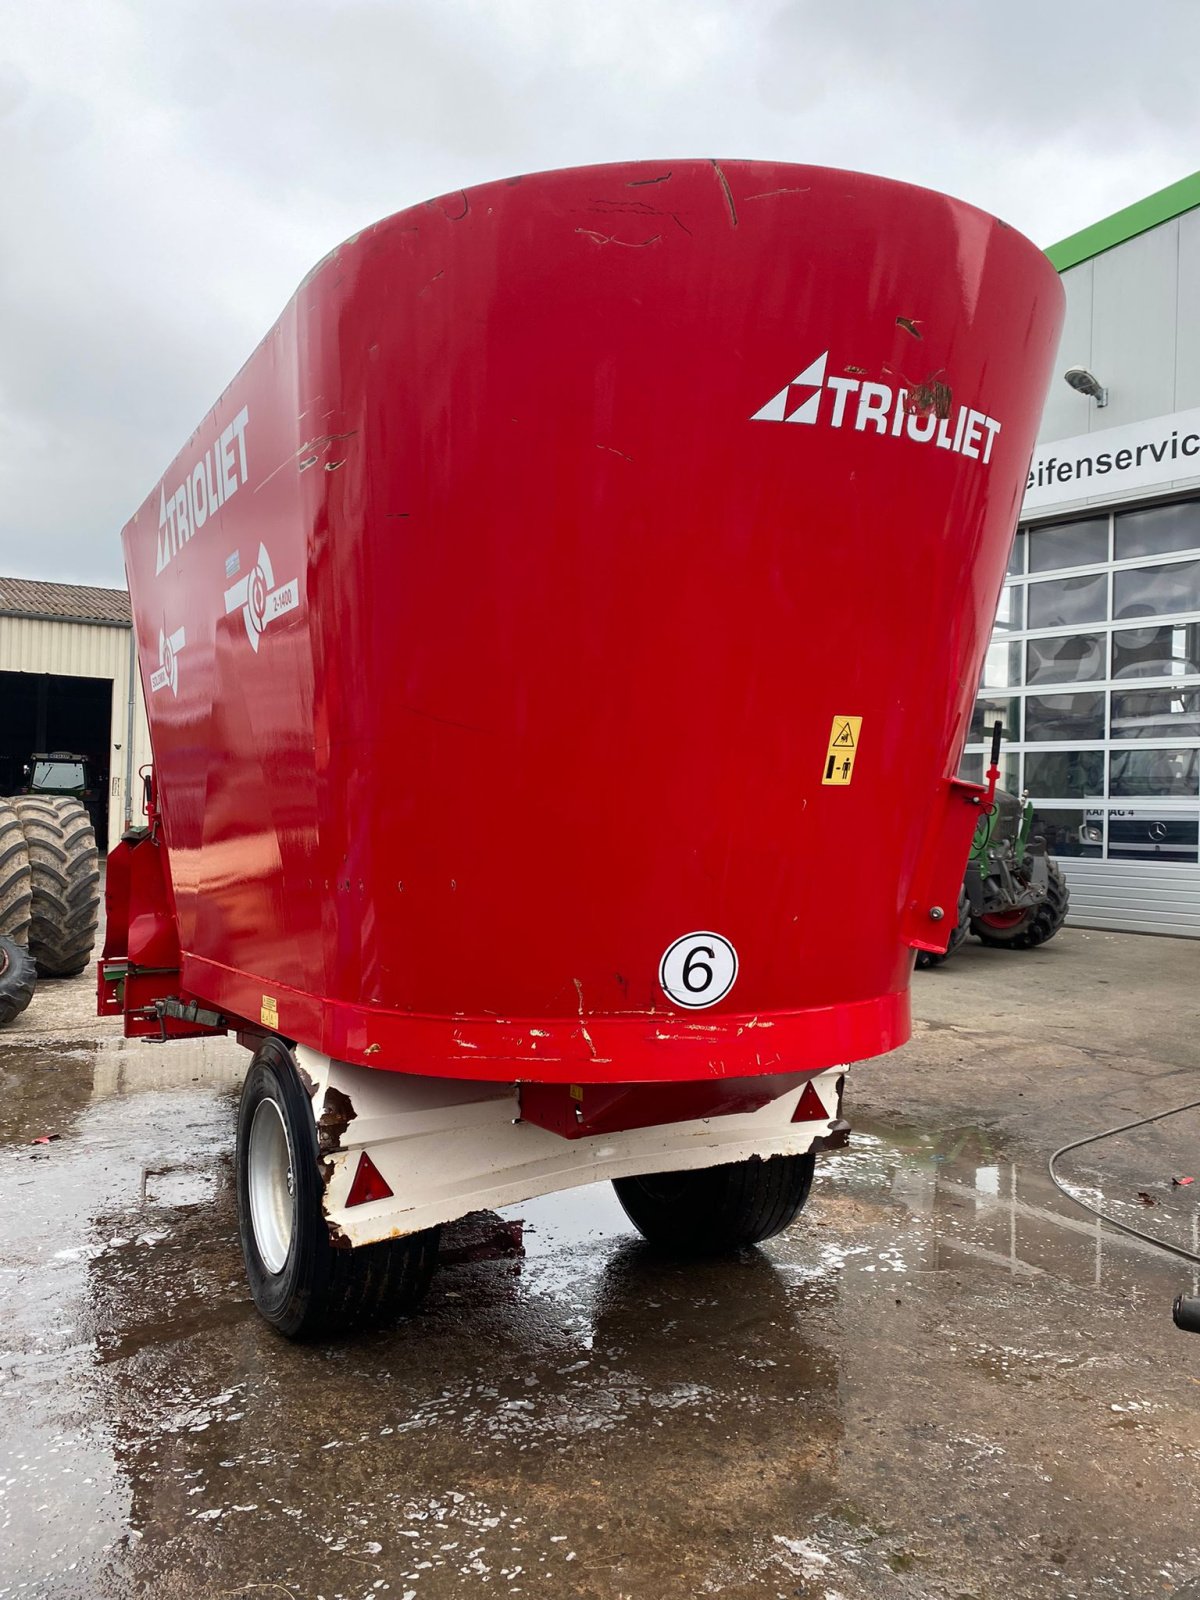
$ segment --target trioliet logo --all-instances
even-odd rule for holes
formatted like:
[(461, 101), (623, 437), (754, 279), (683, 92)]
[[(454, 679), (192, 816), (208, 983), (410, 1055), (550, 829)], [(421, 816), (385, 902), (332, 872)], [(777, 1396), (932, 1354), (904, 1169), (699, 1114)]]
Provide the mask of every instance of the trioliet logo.
[(823, 352), (757, 410), (749, 420), (816, 425), (906, 438), (918, 443), (932, 443), (936, 446), (988, 465), (1001, 422), (972, 406), (954, 404), (950, 388), (936, 379), (910, 386), (871, 381), (850, 372), (828, 374), (829, 353)]
[(248, 422), (248, 408), (243, 406), (232, 421), (203, 453), (168, 497), (164, 482), (160, 490), (156, 575), (161, 574), (188, 541), (195, 536), (247, 479), (246, 433)]

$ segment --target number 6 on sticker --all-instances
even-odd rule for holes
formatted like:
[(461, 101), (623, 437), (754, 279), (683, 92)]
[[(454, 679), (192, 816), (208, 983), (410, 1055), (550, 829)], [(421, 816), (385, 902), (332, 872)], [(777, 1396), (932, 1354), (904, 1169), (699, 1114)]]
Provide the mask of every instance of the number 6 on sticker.
[(732, 944), (722, 936), (709, 931), (699, 931), (681, 937), (670, 945), (660, 961), (659, 980), (665, 993), (677, 1004), (692, 1009), (704, 1008), (715, 1004), (728, 993), (737, 977), (738, 959)]

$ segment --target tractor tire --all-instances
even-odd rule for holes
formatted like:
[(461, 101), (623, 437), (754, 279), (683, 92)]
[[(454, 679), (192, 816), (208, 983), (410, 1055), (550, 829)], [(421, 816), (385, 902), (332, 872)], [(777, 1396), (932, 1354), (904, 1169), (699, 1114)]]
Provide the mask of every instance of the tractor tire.
[(815, 1167), (814, 1153), (797, 1156), (758, 1157), (698, 1170), (614, 1179), (612, 1188), (630, 1220), (648, 1242), (676, 1253), (690, 1255), (719, 1255), (760, 1243), (789, 1227), (809, 1198)]
[(940, 966), (958, 950), (966, 939), (970, 930), (971, 918), (970, 899), (964, 886), (960, 891), (957, 922), (951, 934), (946, 951), (941, 953), (918, 951), (915, 964), (917, 970), (924, 970)]
[(9, 1024), (27, 1008), (34, 994), (36, 979), (34, 963), (27, 949), (7, 937), (0, 936), (0, 1027)]
[(1035, 948), (1053, 938), (1063, 925), (1069, 908), (1069, 888), (1062, 871), (1054, 861), (1048, 861), (1047, 895), (1040, 904), (1027, 910), (1021, 919), (1006, 923), (1000, 917), (993, 921), (984, 916), (973, 918), (970, 929), (986, 946), (1025, 950)]
[(20, 819), (10, 802), (0, 799), (0, 935), (23, 947), (27, 946), (31, 919), (32, 891), (30, 857)]
[(81, 803), (68, 797), (20, 796), (10, 802), (21, 823), (30, 858), (32, 898), (28, 943), (40, 977), (73, 977), (84, 971), (92, 954), (98, 922), (100, 897), (98, 852), (92, 826)]
[(284, 1336), (296, 1340), (335, 1335), (391, 1322), (416, 1308), (425, 1295), (437, 1262), (439, 1229), (428, 1229), (403, 1238), (351, 1248), (334, 1247), (322, 1209), (323, 1183), (313, 1109), (286, 1044), (271, 1037), (257, 1050), (243, 1085), (237, 1124), (236, 1180), (239, 1233), (252, 1297), (261, 1315)]

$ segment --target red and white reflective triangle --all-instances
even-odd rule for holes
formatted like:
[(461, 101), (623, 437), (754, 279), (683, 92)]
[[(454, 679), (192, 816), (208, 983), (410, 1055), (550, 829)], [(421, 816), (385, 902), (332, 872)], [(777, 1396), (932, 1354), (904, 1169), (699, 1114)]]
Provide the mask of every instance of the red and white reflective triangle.
[(360, 1155), (358, 1166), (345, 1204), (347, 1208), (391, 1197), (394, 1192), (383, 1177), (367, 1152), (363, 1151)]
[(830, 1121), (830, 1114), (817, 1091), (813, 1082), (806, 1083), (791, 1119), (793, 1123), (812, 1121)]

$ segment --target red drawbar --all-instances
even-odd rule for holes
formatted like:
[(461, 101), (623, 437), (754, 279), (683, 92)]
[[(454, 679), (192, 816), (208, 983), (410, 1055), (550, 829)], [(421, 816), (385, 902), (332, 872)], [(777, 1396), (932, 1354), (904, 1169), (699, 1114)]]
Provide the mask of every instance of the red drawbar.
[(347, 1208), (387, 1198), (393, 1196), (393, 1191), (375, 1165), (367, 1152), (363, 1151), (360, 1156), (357, 1170), (345, 1204)]
[(795, 1123), (817, 1120), (829, 1120), (830, 1114), (811, 1081), (805, 1086), (791, 1120)]

